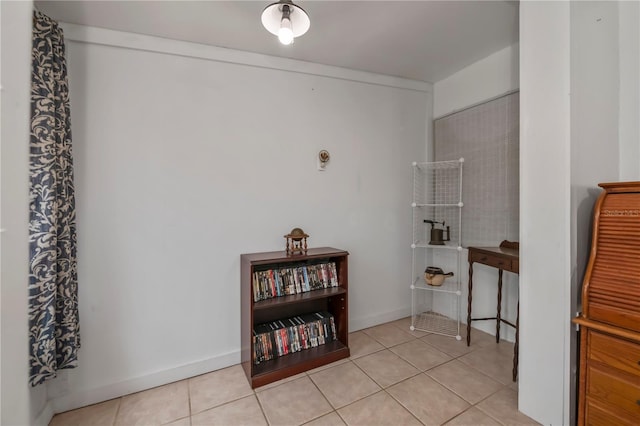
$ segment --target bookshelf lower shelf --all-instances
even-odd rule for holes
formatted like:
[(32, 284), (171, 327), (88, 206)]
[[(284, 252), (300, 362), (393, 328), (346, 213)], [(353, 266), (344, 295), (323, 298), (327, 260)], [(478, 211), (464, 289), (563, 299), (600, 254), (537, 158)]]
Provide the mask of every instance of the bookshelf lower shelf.
[(245, 369), (251, 369), (250, 373), (252, 388), (255, 388), (315, 368), (325, 365), (350, 356), (350, 349), (340, 341), (336, 340), (317, 347), (286, 355), (255, 365), (248, 363), (243, 364)]

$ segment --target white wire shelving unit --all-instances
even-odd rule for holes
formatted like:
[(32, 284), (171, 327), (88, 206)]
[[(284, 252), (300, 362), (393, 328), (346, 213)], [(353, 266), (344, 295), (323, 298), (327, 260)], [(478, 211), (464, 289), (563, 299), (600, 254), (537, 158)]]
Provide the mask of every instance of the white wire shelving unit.
[[(411, 284), (412, 304), (412, 317), (410, 329), (454, 337), (461, 341), (460, 327), (462, 247), (461, 243), (462, 219), (462, 175), (464, 158), (458, 160), (433, 162), (413, 163), (413, 200), (411, 205), (413, 221), (412, 244), (412, 280)], [(446, 279), (442, 285), (434, 286), (427, 284), (424, 278), (425, 269), (430, 266), (439, 267), (445, 272), (454, 272), (454, 276)], [(436, 221), (447, 240), (442, 244), (431, 244), (431, 225), (424, 220)]]

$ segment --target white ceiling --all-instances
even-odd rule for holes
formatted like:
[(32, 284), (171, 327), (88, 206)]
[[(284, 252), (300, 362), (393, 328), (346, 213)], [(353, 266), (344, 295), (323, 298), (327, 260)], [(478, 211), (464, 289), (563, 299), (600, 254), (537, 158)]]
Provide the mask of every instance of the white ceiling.
[(259, 1), (35, 1), (37, 8), (58, 21), (106, 28), (248, 51), (430, 82), (439, 81), (476, 61), (518, 41), (518, 1), (294, 1), (310, 15), (311, 29), (291, 46), (284, 46), (261, 26), (260, 17), (262, 10), (274, 0)]

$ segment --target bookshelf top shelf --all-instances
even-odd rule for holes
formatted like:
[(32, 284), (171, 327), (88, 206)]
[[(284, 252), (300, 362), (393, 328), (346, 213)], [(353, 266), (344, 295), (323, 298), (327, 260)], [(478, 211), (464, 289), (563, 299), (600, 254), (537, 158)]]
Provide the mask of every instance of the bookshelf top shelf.
[(293, 254), (287, 255), (286, 251), (280, 251), (257, 253), (243, 254), (241, 256), (242, 261), (247, 261), (253, 265), (294, 262), (342, 256), (346, 256), (350, 253), (344, 250), (328, 247), (321, 247), (319, 248), (309, 248), (306, 254)]

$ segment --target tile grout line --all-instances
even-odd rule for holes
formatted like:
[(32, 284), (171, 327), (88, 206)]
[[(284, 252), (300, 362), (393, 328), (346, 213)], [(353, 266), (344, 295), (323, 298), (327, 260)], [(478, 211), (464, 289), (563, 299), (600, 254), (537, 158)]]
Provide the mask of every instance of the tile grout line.
[(121, 406), (123, 397), (119, 397), (118, 400), (118, 404), (116, 410), (116, 411), (112, 425), (115, 426), (117, 422), (117, 420)]
[(436, 382), (449, 390), (453, 393), (473, 406), (483, 401), (498, 392), (504, 389), (510, 389), (508, 384), (506, 385), (500, 382), (495, 380), (491, 377), (485, 374), (471, 366), (466, 364), (463, 364), (467, 367), (491, 380), (500, 385), (500, 388), (492, 392), (477, 402), (476, 403), (472, 403), (464, 398), (464, 397), (457, 392), (446, 384), (437, 378), (427, 374), (427, 372), (445, 365), (458, 360), (453, 359), (432, 368), (423, 372)]
[(493, 377), (488, 374), (487, 374), (465, 361), (460, 359), (459, 362), (461, 362), (466, 366), (473, 369), (475, 371), (488, 377), (492, 380), (500, 384), (506, 386), (508, 386), (512, 383), (505, 383), (496, 377)]
[[(417, 339), (430, 346), (436, 350), (443, 353), (452, 359), (423, 371), (421, 373), (432, 379), (445, 388), (469, 404), (467, 408), (445, 422), (449, 422), (469, 410), (475, 408), (500, 424), (500, 425), (507, 426), (505, 422), (495, 417), (477, 405), (506, 389), (516, 392), (518, 391), (511, 388), (511, 383), (505, 384), (473, 366), (460, 359), (476, 351), (489, 347), (489, 345), (483, 346), (477, 346), (474, 348), (469, 350), (469, 352), (454, 356), (444, 351), (440, 348), (430, 343), (423, 340), (424, 336), (419, 337), (413, 336)], [(498, 389), (491, 393), (474, 404), (467, 400), (452, 389), (442, 383), (434, 377), (430, 376), (427, 372), (446, 364), (447, 364), (453, 361), (457, 361), (461, 362), (467, 367), (500, 385)], [(411, 377), (392, 385), (393, 386), (410, 379)], [(400, 401), (396, 400), (399, 403), (404, 406)], [(387, 392), (390, 396), (394, 396)]]
[(228, 400), (223, 403), (216, 405), (197, 412), (192, 414), (190, 409), (190, 417), (194, 415), (198, 415), (208, 411), (222, 407), (238, 401), (245, 398), (252, 396), (255, 396), (257, 400), (257, 394), (252, 388), (252, 393)]
[[(421, 424), (424, 425), (426, 424), (420, 420), (416, 415), (397, 399), (385, 389), (383, 389), (384, 392), (403, 408)], [(394, 386), (399, 383), (400, 383), (409, 379), (409, 378), (404, 380), (393, 385), (391, 386)], [(414, 376), (413, 376), (411, 377), (416, 377)]]
[(383, 346), (381, 349), (378, 349), (368, 353), (357, 356), (355, 357), (351, 356), (347, 359), (353, 360), (365, 357), (379, 352), (385, 350), (389, 349)]
[[(338, 408), (334, 407), (334, 411), (338, 412), (338, 410), (346, 407), (364, 399), (379, 392), (381, 390), (383, 390), (383, 388), (379, 386), (377, 382), (374, 380), (365, 372), (354, 362), (351, 359), (350, 362), (357, 368), (362, 371), (363, 374), (368, 378), (373, 381), (373, 383), (381, 389), (377, 391), (372, 394), (359, 398), (345, 405)], [(326, 399), (327, 399), (323, 392), (318, 388), (325, 398)], [(312, 382), (314, 381), (311, 378)], [(329, 404), (333, 407), (333, 405)]]
[[(495, 380), (491, 377), (459, 359), (483, 347), (480, 346), (469, 350), (469, 352), (455, 356), (443, 351), (436, 346), (422, 340), (422, 338), (427, 336), (418, 337), (411, 335), (415, 339), (419, 340), (437, 350), (452, 358), (450, 360), (432, 367), (417, 374), (402, 380), (389, 386), (388, 388), (395, 386), (412, 378), (420, 374), (424, 374), (428, 377), (448, 390), (461, 399), (469, 405), (465, 410), (446, 420), (443, 424), (452, 420), (472, 408), (475, 407), (502, 425), (506, 425), (503, 422), (487, 413), (479, 407), (476, 407), (476, 405), (487, 399), (506, 388), (510, 389), (509, 385)], [(502, 387), (474, 404), (467, 400), (444, 384), (427, 374), (427, 372), (453, 361), (459, 361), (469, 368), (490, 379), (495, 381)], [(417, 418), (404, 404), (387, 391), (387, 388), (382, 388), (383, 391), (398, 403), (423, 425), (424, 423)], [(365, 334), (380, 344), (388, 350), (399, 345), (413, 341), (413, 340), (405, 342), (389, 347), (388, 347), (374, 337), (366, 333)], [(355, 365), (363, 371), (364, 374), (380, 386), (380, 385), (354, 362)], [(367, 356), (382, 351), (382, 349), (363, 356)], [(405, 359), (391, 351), (390, 351), (401, 359)], [(408, 363), (413, 366), (414, 365), (405, 360)], [(356, 402), (355, 400), (352, 404)]]
[[(387, 389), (382, 389), (382, 391), (386, 393), (391, 399), (397, 403), (404, 409), (414, 418), (421, 424), (426, 426), (426, 424), (419, 419), (416, 415), (403, 404), (387, 391)], [(409, 379), (404, 379), (407, 380)]]
[(479, 410), (484, 414), (486, 415), (500, 424), (500, 425), (505, 426), (510, 426), (501, 420), (493, 416), (484, 410), (480, 407), (475, 407)]
[[(405, 405), (392, 394), (387, 391), (390, 388), (401, 384), (413, 378), (422, 374), (423, 374), (429, 378), (432, 378), (426, 374), (426, 370), (418, 374), (404, 379), (382, 390), (384, 390), (388, 394), (397, 402), (402, 406), (408, 411), (411, 412)], [(467, 402), (468, 403), (467, 401), (463, 399), (463, 401)]]
[(267, 416), (265, 412), (262, 404), (255, 389), (252, 389), (254, 397), (255, 397), (257, 401), (262, 414), (264, 419), (267, 424), (267, 425), (271, 425)]
[(341, 415), (337, 409), (336, 408), (335, 412), (343, 423), (346, 425), (348, 425), (347, 420)]
[(483, 402), (487, 400), (496, 394), (506, 389), (510, 389), (508, 385), (503, 386), (503, 388), (498, 390), (485, 398), (473, 406), (489, 417), (493, 419), (499, 423), (504, 426), (508, 426), (508, 424), (504, 422), (500, 419), (491, 414), (478, 405)]
[[(340, 408), (344, 408), (355, 403), (378, 393), (381, 391), (386, 393), (391, 399), (395, 401), (412, 416), (417, 419), (419, 423), (424, 425), (424, 423), (417, 418), (413, 412), (412, 412), (391, 394), (386, 390), (389, 388), (398, 384), (406, 381), (423, 373), (418, 368), (418, 374), (413, 375), (404, 379), (385, 388), (383, 387), (363, 370), (357, 363), (353, 362), (354, 365), (359, 369), (371, 380), (380, 387), (380, 391), (374, 393), (370, 395), (368, 395)], [(377, 351), (373, 353), (381, 352)], [(397, 356), (397, 354), (393, 354)], [(402, 359), (401, 357), (398, 358)]]
[(191, 386), (190, 385), (191, 380), (190, 378), (186, 380), (187, 390), (188, 398), (189, 418), (189, 425), (191, 426), (192, 424), (192, 413), (191, 398), (191, 394), (190, 390)]
[[(359, 332), (382, 347), (369, 353), (363, 354), (355, 358), (351, 357), (347, 358), (342, 364), (350, 362), (354, 365), (363, 373), (365, 377), (372, 381), (379, 389), (372, 394), (360, 398), (351, 402), (340, 409), (350, 406), (364, 399), (383, 391), (413, 416), (413, 417), (418, 418), (387, 390), (392, 387), (423, 374), (466, 402), (470, 406), (447, 421), (450, 421), (473, 407), (478, 408), (482, 413), (502, 424), (506, 424), (503, 421), (490, 414), (477, 405), (480, 404), (500, 392), (507, 390), (517, 393), (517, 389), (513, 389), (511, 383), (505, 383), (494, 379), (492, 375), (479, 370), (461, 359), (470, 354), (480, 350), (489, 348), (489, 344), (482, 346), (476, 346), (473, 348), (469, 348), (469, 352), (457, 355), (452, 355), (434, 344), (424, 340), (424, 338), (432, 334), (426, 334), (422, 336), (416, 336), (404, 330), (404, 326), (392, 322), (387, 329), (393, 333), (398, 331), (411, 337), (409, 340), (400, 342), (389, 346), (385, 345), (375, 337), (361, 330), (352, 333)], [(455, 360), (462, 362), (466, 368), (468, 368), (484, 377), (494, 381), (500, 385), (500, 388), (496, 390), (474, 404), (472, 404), (445, 384), (426, 373), (449, 363)], [(380, 384), (357, 363), (359, 359), (382, 352), (382, 351), (387, 350), (397, 358), (415, 369), (416, 373), (386, 387), (384, 387)], [(399, 346), (415, 342), (417, 340), (427, 345), (433, 350), (446, 356), (450, 359), (427, 369), (423, 370), (392, 350)], [(302, 373), (300, 378), (307, 377), (310, 379), (314, 386), (328, 403), (331, 410), (304, 423), (308, 423), (335, 412), (342, 421), (346, 423), (346, 421), (328, 400), (326, 395), (321, 390), (313, 379), (310, 370)], [(259, 397), (259, 393), (255, 389), (251, 389), (251, 393), (225, 402), (225, 403), (200, 411), (200, 413), (227, 405), (252, 395), (257, 401), (264, 419), (269, 425), (270, 423)], [(200, 414), (193, 412), (189, 382), (191, 378), (186, 378), (187, 385), (189, 409), (188, 410), (189, 424), (192, 425), (192, 418), (194, 414)], [(123, 400), (126, 396), (117, 397), (117, 405), (112, 423), (113, 426), (117, 424), (122, 406)], [(320, 373), (333, 366), (325, 368), (315, 373)], [(274, 389), (285, 384), (283, 383), (273, 387)], [(186, 417), (174, 420), (174, 421), (186, 418)], [(172, 382), (176, 383), (180, 381)]]
[[(349, 361), (357, 368), (369, 379), (377, 386), (380, 388), (380, 389), (371, 394), (358, 398), (351, 402), (345, 405), (338, 408), (333, 407), (333, 405), (329, 402), (330, 406), (339, 414), (338, 410), (347, 407), (365, 399), (380, 392), (380, 391), (384, 391), (384, 388), (382, 387), (372, 378), (364, 371), (354, 362), (351, 360)], [(318, 388), (322, 395), (327, 399), (323, 392)]]
[[(461, 416), (465, 413), (474, 408), (476, 408), (475, 405), (472, 405), (468, 407), (468, 408), (449, 419), (444, 423), (443, 422), (442, 426), (446, 425), (446, 423), (450, 422), (455, 419)], [(491, 418), (493, 419), (492, 416)]]
[(322, 391), (311, 377), (311, 375), (307, 374), (306, 375), (307, 377), (318, 391), (321, 394), (332, 410), (328, 413), (323, 414), (304, 423), (308, 423), (314, 420), (329, 414), (332, 412), (336, 412), (337, 415), (337, 410), (331, 403), (328, 399), (327, 397)]

